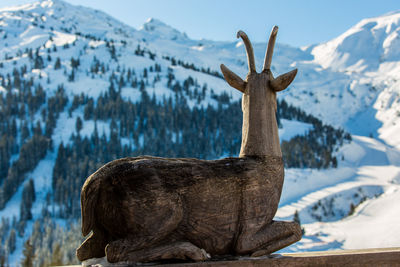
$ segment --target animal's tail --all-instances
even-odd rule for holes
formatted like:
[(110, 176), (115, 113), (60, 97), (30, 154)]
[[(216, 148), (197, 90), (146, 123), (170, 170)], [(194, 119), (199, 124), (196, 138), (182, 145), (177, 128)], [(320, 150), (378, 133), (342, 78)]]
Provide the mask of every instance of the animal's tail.
[(97, 172), (88, 177), (84, 184), (82, 188), (81, 195), (81, 206), (82, 228), (82, 232), (83, 236), (87, 236), (94, 227), (95, 221), (95, 211), (98, 200), (99, 192), (99, 188), (100, 180), (98, 176), (96, 180), (96, 177)]

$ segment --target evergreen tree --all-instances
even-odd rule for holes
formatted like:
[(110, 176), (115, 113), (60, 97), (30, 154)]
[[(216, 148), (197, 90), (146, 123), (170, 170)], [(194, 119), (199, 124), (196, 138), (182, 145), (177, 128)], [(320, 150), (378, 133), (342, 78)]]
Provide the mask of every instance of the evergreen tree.
[(75, 58), (71, 57), (71, 63), (70, 63), (72, 68), (75, 69), (79, 67), (80, 63), (79, 57), (78, 59), (73, 59)]
[(81, 118), (80, 117), (79, 115), (76, 120), (75, 126), (77, 134), (78, 132), (78, 135), (81, 130), (83, 126), (83, 123)]
[(57, 243), (54, 247), (51, 258), (50, 266), (62, 266), (64, 264), (63, 261), (63, 252), (60, 243)]
[(59, 57), (57, 57), (54, 67), (55, 71), (56, 70), (61, 68), (61, 61)]
[(13, 253), (15, 251), (16, 247), (16, 232), (13, 228), (10, 232), (10, 234), (7, 242), (7, 246), (9, 250), (10, 253)]
[(35, 57), (34, 64), (34, 69), (43, 69), (44, 67), (44, 62), (42, 57), (38, 55)]
[(31, 210), (33, 203), (34, 202), (36, 198), (34, 186), (34, 182), (31, 178), (26, 184), (23, 189), (21, 202), (20, 209), (20, 220), (28, 220), (32, 219), (32, 215)]
[(34, 255), (34, 249), (31, 243), (29, 238), (24, 244), (23, 257), (21, 264), (22, 267), (33, 267)]
[(20, 154), (19, 158), (15, 161), (13, 163), (7, 174), (7, 176), (2, 186), (2, 190), (0, 196), (0, 208), (4, 208), (5, 204), (11, 197), (15, 192), (19, 186), (23, 181), (25, 177), (25, 173), (34, 169), (39, 161), (45, 156), (48, 148), (50, 148), (50, 143), (48, 139), (40, 134), (41, 130), (37, 130), (37, 134), (34, 135), (30, 140), (23, 144), (20, 150)]
[(2, 253), (0, 256), (0, 267), (6, 267), (6, 263), (7, 259), (6, 261), (6, 255)]
[(75, 71), (76, 70), (72, 69), (70, 75), (68, 77), (68, 81), (71, 82), (75, 81)]
[(36, 125), (37, 126), (33, 128), (33, 132), (35, 136), (41, 136), (42, 134), (42, 129), (40, 121), (37, 121)]
[[(298, 211), (296, 210), (293, 217), (293, 221), (297, 223), (301, 226), (301, 222), (299, 216)], [(302, 232), (303, 236), (305, 233), (305, 231), (304, 227), (301, 227)]]

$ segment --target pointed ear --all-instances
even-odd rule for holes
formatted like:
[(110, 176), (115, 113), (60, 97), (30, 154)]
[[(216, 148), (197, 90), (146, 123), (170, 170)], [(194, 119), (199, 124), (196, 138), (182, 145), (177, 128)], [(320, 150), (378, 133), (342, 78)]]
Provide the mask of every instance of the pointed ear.
[(270, 87), (271, 85), (272, 89), (276, 91), (276, 92), (281, 91), (287, 88), (291, 83), (294, 79), (297, 73), (297, 69), (296, 69), (281, 75), (274, 79), (270, 82)]
[(230, 70), (223, 64), (221, 64), (220, 67), (225, 79), (228, 83), (229, 85), (243, 93), (245, 92), (246, 83), (237, 75)]

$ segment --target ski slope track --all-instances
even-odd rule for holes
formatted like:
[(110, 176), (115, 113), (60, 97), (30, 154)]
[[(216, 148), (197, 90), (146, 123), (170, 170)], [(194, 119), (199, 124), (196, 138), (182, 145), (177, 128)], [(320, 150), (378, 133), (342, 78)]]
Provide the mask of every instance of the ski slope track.
[[(352, 135), (352, 142), (346, 143), (335, 152), (338, 162), (338, 168), (320, 169), (286, 169), (284, 187), (279, 209), (276, 216), (276, 220), (292, 220), (296, 210), (306, 234), (301, 241), (283, 250), (287, 252), (384, 247), (400, 247), (400, 149), (400, 10), (377, 17), (364, 19), (336, 38), (325, 43), (299, 48), (277, 43), (272, 61), (272, 71), (276, 75), (298, 67), (299, 73), (290, 88), (280, 93), (278, 97), (321, 119), (324, 123), (343, 128)], [(158, 63), (163, 70), (161, 82), (149, 87), (149, 94), (160, 100), (173, 94), (166, 86), (167, 68), (173, 69), (176, 80), (182, 81), (190, 75), (201, 85), (205, 84), (217, 94), (226, 92), (231, 100), (238, 100), (242, 95), (235, 91), (222, 79), (206, 73), (171, 64), (171, 57), (189, 64), (193, 63), (200, 68), (218, 71), (220, 63), (224, 63), (233, 71), (244, 78), (247, 72), (245, 49), (241, 40), (217, 42), (204, 39), (195, 41), (185, 34), (154, 18), (150, 19), (139, 29), (135, 29), (100, 11), (71, 5), (60, 0), (44, 0), (21, 6), (0, 9), (0, 60), (4, 65), (0, 72), (12, 73), (13, 68), (30, 63), (27, 54), (17, 52), (39, 48), (42, 56), (46, 50), (57, 47), (57, 52), (52, 52), (53, 61), (48, 67), (27, 73), (27, 77), (46, 83), (46, 78), (51, 77), (45, 86), (49, 96), (54, 94), (58, 84), (64, 84), (70, 104), (74, 95), (84, 93), (96, 100), (109, 86), (108, 76), (96, 73), (95, 80), (84, 72), (90, 68), (94, 56), (106, 62), (113, 71), (116, 66), (103, 39), (114, 40), (120, 65), (134, 68), (141, 73), (144, 68)], [(58, 145), (70, 142), (70, 136), (74, 133), (77, 116), (83, 117), (84, 110), (81, 106), (69, 114), (68, 106), (59, 114), (52, 138), (54, 150), (49, 152), (25, 178), (34, 178), (36, 198), (32, 211), (33, 218), (27, 225), (24, 234), (17, 238), (16, 250), (7, 258), (11, 267), (20, 262), (24, 242), (31, 235), (33, 222), (41, 216), (42, 205), (52, 190), (52, 176)], [(296, 135), (302, 135), (311, 129), (313, 125), (302, 122), (282, 119), (283, 128), (279, 129), (281, 140), (289, 140)], [(0, 218), (19, 218), (23, 183), (0, 212)], [(86, 120), (80, 132), (81, 136), (90, 136), (96, 127), (100, 135), (110, 136), (109, 122)], [(54, 61), (58, 56), (61, 60), (61, 67), (67, 73), (71, 72), (70, 61), (72, 56), (80, 59), (80, 65), (76, 72), (74, 82), (68, 81), (63, 73), (54, 69)], [(216, 105), (217, 103), (208, 92), (202, 101), (188, 99), (188, 107)], [(258, 71), (263, 61), (266, 43), (254, 43), (254, 51)], [(123, 98), (135, 102), (140, 101), (140, 92), (124, 86), (120, 91)], [(155, 53), (155, 61), (147, 56), (135, 56), (137, 46)], [(66, 225), (65, 220), (55, 219), (59, 225)], [(0, 85), (0, 93), (5, 93), (7, 89)], [(33, 120), (40, 120), (40, 114), (35, 114)], [(53, 204), (52, 209), (57, 210), (57, 205)]]
[[(330, 249), (348, 249), (386, 247), (399, 247), (399, 240), (400, 230), (398, 226), (400, 222), (400, 210), (397, 205), (400, 198), (400, 155), (399, 151), (376, 140), (367, 137), (353, 136), (353, 143), (341, 149), (345, 160), (341, 162), (337, 170), (318, 171), (316, 175), (308, 170), (288, 170), (286, 177), (281, 204), (277, 214), (277, 219), (290, 220), (297, 209), (306, 234), (301, 241), (284, 251), (314, 251)], [(308, 190), (303, 188), (303, 178), (312, 180), (305, 183)], [(292, 189), (298, 187), (303, 189), (299, 192)], [(320, 181), (320, 177), (331, 179), (324, 179), (325, 183)], [(355, 209), (350, 213), (350, 205)]]

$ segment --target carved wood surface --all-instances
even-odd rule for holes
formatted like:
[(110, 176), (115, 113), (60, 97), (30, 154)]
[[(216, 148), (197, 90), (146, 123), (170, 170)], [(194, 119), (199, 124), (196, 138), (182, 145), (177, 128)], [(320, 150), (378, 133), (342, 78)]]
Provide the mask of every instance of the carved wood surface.
[[(270, 233), (265, 233), (257, 239), (255, 233), (264, 228), (266, 222), (271, 222), (276, 211), (282, 188), (284, 171), (282, 159), (277, 157), (261, 158), (229, 158), (211, 161), (192, 159), (168, 159), (167, 158), (148, 157), (126, 158), (117, 160), (105, 165), (87, 179), (82, 190), (82, 232), (87, 235), (93, 228), (93, 234), (78, 250), (78, 259), (83, 260), (94, 256), (102, 258), (107, 243), (107, 255), (112, 262), (126, 259), (125, 255), (141, 249), (144, 255), (149, 254), (148, 250), (156, 244), (167, 244), (177, 242), (189, 242), (197, 247), (192, 251), (199, 260), (204, 259), (201, 248), (212, 255), (231, 254), (247, 254), (268, 248), (265, 244), (277, 238)], [(190, 258), (184, 250), (180, 257), (176, 251), (176, 258)], [(136, 252), (132, 260), (140, 261)], [(291, 233), (297, 229), (296, 225), (289, 229)], [(276, 222), (275, 230), (283, 226)], [(253, 241), (249, 241), (249, 235), (254, 235)], [(300, 238), (298, 231), (296, 238)], [(113, 243), (114, 239), (120, 241)]]

